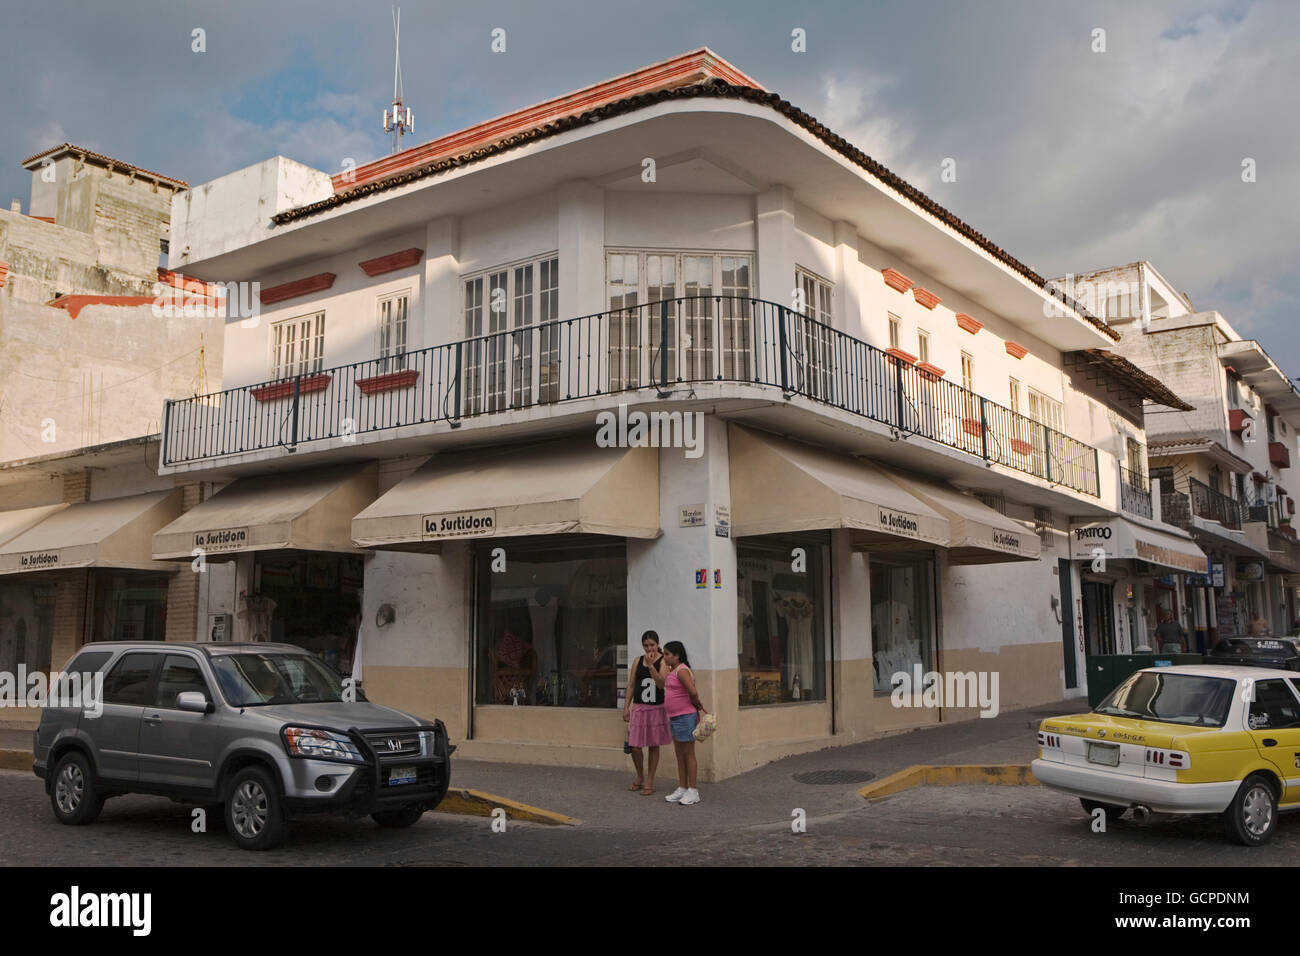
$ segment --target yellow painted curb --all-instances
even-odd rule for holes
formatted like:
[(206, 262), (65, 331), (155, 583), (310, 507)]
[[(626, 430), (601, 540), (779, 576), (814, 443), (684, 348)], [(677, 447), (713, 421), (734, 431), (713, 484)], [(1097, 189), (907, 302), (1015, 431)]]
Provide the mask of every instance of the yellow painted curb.
[(34, 759), (32, 751), (0, 749), (0, 769), (32, 771)]
[(1029, 765), (916, 765), (858, 789), (859, 795), (868, 800), (878, 799), (911, 788), (924, 785), (948, 786), (966, 784), (1019, 785), (1038, 785)]
[(484, 816), (491, 816), (495, 809), (500, 808), (504, 810), (508, 819), (555, 825), (576, 825), (579, 821), (571, 817), (518, 802), (507, 798), (476, 790), (454, 788), (449, 790), (445, 798), (436, 808), (438, 812)]

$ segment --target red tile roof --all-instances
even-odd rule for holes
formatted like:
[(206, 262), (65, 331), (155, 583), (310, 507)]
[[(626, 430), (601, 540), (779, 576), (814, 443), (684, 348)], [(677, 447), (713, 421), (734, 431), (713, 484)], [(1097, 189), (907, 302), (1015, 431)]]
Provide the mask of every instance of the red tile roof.
[[(333, 177), (336, 193), (326, 199), (280, 212), (270, 219), (279, 226), (394, 188), (492, 157), (509, 150), (597, 122), (641, 110), (670, 100), (702, 97), (741, 100), (768, 106), (964, 237), (1040, 289), (1047, 289), (1047, 280), (946, 209), (811, 116), (777, 95), (757, 86), (736, 69), (705, 49), (503, 117), (353, 170), (354, 181), (342, 184), (342, 174)], [(612, 95), (627, 91), (626, 80), (675, 62), (697, 57), (721, 74), (699, 79), (686, 76), (679, 81), (687, 85), (666, 86), (645, 81), (653, 88), (612, 99), (592, 91), (603, 90)], [(1116, 342), (1121, 334), (1062, 292), (1054, 296)], [(598, 105), (589, 105), (583, 99), (588, 93)]]
[(74, 155), (111, 169), (135, 173), (182, 188), (188, 188), (189, 184), (185, 181), (154, 172), (70, 143), (66, 142), (37, 153), (23, 160), (21, 166), (30, 169), (46, 158), (57, 159), (65, 155)]

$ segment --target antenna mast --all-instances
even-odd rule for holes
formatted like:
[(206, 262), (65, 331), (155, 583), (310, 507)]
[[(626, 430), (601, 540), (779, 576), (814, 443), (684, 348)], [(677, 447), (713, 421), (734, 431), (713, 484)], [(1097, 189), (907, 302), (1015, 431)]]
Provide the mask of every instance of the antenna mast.
[(401, 147), (402, 136), (414, 131), (413, 112), (403, 105), (400, 65), (400, 8), (393, 7), (393, 19), (395, 38), (395, 61), (393, 101), (391, 110), (385, 110), (383, 117), (383, 130), (392, 135), (392, 152), (396, 153)]

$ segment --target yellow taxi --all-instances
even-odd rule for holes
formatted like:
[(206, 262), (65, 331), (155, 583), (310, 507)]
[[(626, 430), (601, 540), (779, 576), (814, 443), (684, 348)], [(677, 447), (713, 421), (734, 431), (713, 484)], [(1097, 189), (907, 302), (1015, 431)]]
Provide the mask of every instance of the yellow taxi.
[(1248, 666), (1187, 665), (1149, 668), (1135, 672), (1090, 712), (1042, 720), (1037, 736), (1040, 757), (1032, 762), (1033, 775), (1043, 785), (1078, 797), (1089, 815), (1102, 806), (1111, 817), (1133, 809), (1140, 818), (1156, 813), (1221, 814), (1228, 838), (1248, 846), (1264, 844), (1275, 831), (1279, 810), (1300, 809), (1300, 673)]

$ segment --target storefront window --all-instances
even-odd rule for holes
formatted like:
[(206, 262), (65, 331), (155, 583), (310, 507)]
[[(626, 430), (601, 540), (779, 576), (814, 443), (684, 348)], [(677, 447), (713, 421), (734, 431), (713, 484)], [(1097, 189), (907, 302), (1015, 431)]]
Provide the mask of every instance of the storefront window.
[(933, 670), (933, 565), (929, 559), (911, 559), (873, 554), (870, 558), (870, 572), (874, 687), (876, 694), (890, 693), (894, 688), (893, 675), (903, 673), (912, 681), (917, 664), (923, 673)]
[(256, 594), (245, 600), (251, 639), (293, 644), (313, 652), (326, 664), (342, 674), (350, 674), (360, 620), (364, 567), (362, 556), (327, 552), (284, 552), (256, 552), (255, 565)]
[(562, 540), (509, 542), (503, 569), (492, 551), (503, 546), (501, 541), (484, 542), (476, 547), (475, 558), (478, 593), (476, 702), (480, 704), (587, 707), (617, 707), (620, 676), (626, 671), (627, 621), (627, 565), (625, 544)]
[(771, 536), (738, 541), (738, 612), (739, 702), (743, 706), (826, 699), (824, 628), (827, 610), (824, 573), (824, 536)]
[(51, 584), (36, 584), (26, 581), (9, 580), (0, 583), (0, 672), (15, 673), (19, 665), (25, 665), (29, 673), (34, 671), (49, 672), (51, 665), (55, 587)]
[(95, 587), (93, 614), (92, 640), (126, 642), (158, 640), (165, 640), (168, 576), (164, 573), (144, 573), (110, 570), (97, 570), (94, 575)]

